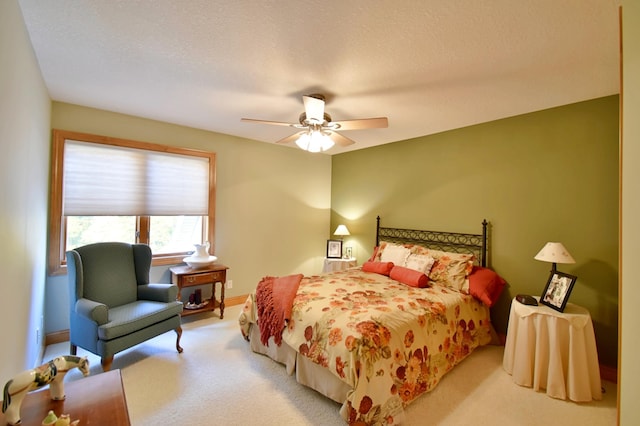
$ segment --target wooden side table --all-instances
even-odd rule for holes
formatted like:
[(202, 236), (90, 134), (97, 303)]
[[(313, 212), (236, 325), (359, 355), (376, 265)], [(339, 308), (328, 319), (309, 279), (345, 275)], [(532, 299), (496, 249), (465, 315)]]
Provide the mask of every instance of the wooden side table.
[[(50, 399), (49, 386), (27, 394), (21, 406), (21, 426), (40, 426), (48, 411), (52, 410), (57, 416), (69, 413), (71, 420), (80, 420), (79, 425), (97, 425), (126, 426), (131, 425), (120, 370), (116, 369), (110, 371), (70, 381), (64, 383), (65, 400), (55, 401)], [(0, 412), (0, 425), (7, 425), (4, 414)]]
[(548, 396), (582, 402), (602, 399), (602, 393), (597, 351), (592, 321), (588, 310), (569, 302), (562, 313), (541, 304), (537, 306), (524, 305), (512, 299), (503, 362), (504, 370), (513, 376), (513, 381), (522, 386), (531, 387), (536, 390), (545, 389)]
[[(184, 287), (208, 285), (212, 284), (212, 293), (211, 297), (204, 306), (196, 309), (187, 309), (185, 304), (185, 308), (182, 313), (183, 316), (194, 314), (207, 311), (213, 311), (218, 307), (220, 310), (220, 319), (223, 319), (225, 303), (224, 305), (226, 274), (228, 267), (222, 265), (215, 264), (202, 268), (192, 268), (186, 265), (180, 266), (175, 266), (170, 268), (172, 275), (172, 282), (178, 286), (178, 300), (181, 301), (181, 292)], [(216, 283), (221, 283), (220, 296), (220, 301), (216, 300)]]
[(355, 258), (324, 258), (324, 264), (322, 272), (331, 272), (344, 270), (353, 267), (357, 266), (357, 262)]

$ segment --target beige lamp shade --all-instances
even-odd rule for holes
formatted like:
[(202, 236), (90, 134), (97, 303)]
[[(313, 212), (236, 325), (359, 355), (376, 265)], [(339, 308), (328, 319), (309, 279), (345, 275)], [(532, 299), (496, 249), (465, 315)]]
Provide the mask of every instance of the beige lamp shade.
[(350, 233), (346, 226), (344, 224), (340, 224), (336, 229), (334, 232), (334, 235), (341, 236), (350, 235)]
[(535, 259), (541, 261), (552, 262), (554, 265), (554, 269), (556, 263), (567, 264), (571, 264), (576, 263), (574, 259), (562, 243), (558, 242), (548, 242), (538, 253), (534, 258)]

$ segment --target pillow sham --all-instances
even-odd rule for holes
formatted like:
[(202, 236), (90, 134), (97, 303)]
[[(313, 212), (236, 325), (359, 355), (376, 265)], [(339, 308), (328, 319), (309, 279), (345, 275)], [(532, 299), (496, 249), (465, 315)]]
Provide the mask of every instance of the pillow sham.
[(380, 259), (381, 255), (385, 248), (388, 243), (383, 241), (381, 241), (378, 245), (374, 247), (374, 251), (370, 259), (368, 260), (373, 261), (380, 261)]
[(468, 278), (469, 282), (469, 291), (471, 295), (483, 302), (486, 306), (491, 307), (497, 302), (507, 282), (494, 271), (488, 268), (475, 266)]
[(374, 252), (372, 256), (369, 260), (376, 261), (380, 261), (381, 256), (387, 247), (402, 247), (406, 248), (410, 250), (414, 246), (411, 244), (399, 244), (387, 241), (380, 241), (378, 246), (374, 247)]
[(462, 292), (468, 294), (469, 292), (465, 282), (467, 277), (471, 272), (473, 268), (474, 254), (468, 254), (454, 253), (437, 250), (428, 249), (428, 254), (435, 259), (435, 261), (429, 273), (429, 279), (443, 285)]
[(404, 265), (398, 265), (411, 269), (427, 274), (429, 273), (435, 261), (433, 257), (425, 255), (413, 254), (412, 252), (407, 258)]
[(391, 271), (394, 266), (393, 262), (382, 262), (366, 261), (362, 266), (362, 270), (366, 272), (370, 272), (377, 273), (383, 275), (389, 276)]
[(412, 287), (424, 288), (429, 286), (429, 280), (426, 274), (415, 270), (400, 266), (394, 266), (391, 270), (390, 274), (390, 278)]
[(411, 252), (409, 249), (403, 246), (391, 243), (387, 243), (383, 248), (381, 245), (381, 252), (379, 261), (384, 262), (391, 262), (395, 265), (404, 265), (407, 258)]

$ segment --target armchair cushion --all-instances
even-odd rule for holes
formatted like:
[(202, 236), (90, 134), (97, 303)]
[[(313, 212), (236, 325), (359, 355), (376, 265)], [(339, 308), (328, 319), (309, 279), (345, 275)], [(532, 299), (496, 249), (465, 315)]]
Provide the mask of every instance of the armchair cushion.
[(182, 302), (174, 301), (170, 303), (166, 303), (150, 301), (139, 301), (115, 307), (109, 309), (109, 322), (98, 327), (98, 338), (101, 340), (111, 340), (131, 333), (180, 314), (183, 308)]

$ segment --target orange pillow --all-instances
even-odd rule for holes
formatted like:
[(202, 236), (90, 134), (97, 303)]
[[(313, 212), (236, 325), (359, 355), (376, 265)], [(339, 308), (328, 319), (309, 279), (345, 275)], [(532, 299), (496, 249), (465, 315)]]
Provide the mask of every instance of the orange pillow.
[(472, 273), (468, 276), (469, 282), (469, 291), (471, 295), (483, 302), (486, 306), (491, 307), (497, 302), (507, 282), (494, 271), (488, 268), (474, 266)]
[(391, 271), (394, 266), (393, 262), (382, 262), (366, 261), (362, 266), (362, 270), (366, 272), (372, 272), (384, 275), (389, 276)]
[(423, 273), (415, 270), (400, 266), (394, 266), (391, 271), (390, 278), (412, 287), (424, 288), (429, 286), (429, 280), (427, 276)]

